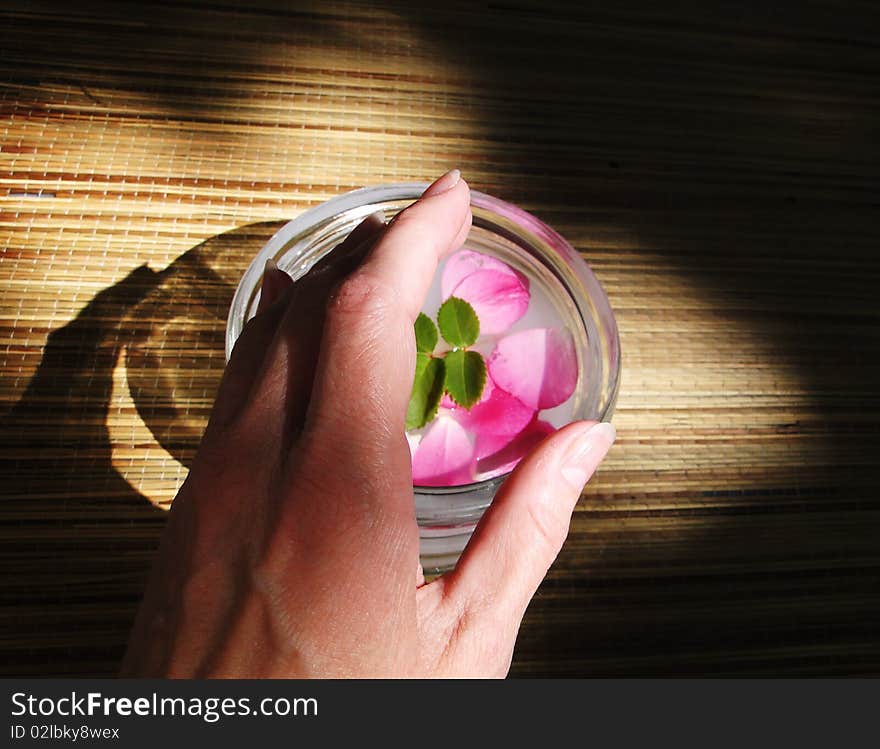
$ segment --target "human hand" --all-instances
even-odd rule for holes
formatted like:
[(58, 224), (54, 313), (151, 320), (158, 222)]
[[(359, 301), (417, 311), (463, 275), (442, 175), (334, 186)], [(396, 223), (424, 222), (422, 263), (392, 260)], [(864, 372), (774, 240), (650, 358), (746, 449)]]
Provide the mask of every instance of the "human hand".
[(615, 437), (611, 425), (577, 421), (552, 434), (518, 465), (485, 514), (455, 569), (426, 585), (419, 564), (419, 542), (414, 510), (410, 454), (404, 426), (415, 358), (413, 327), (440, 259), (463, 244), (471, 224), (468, 184), (454, 171), (443, 176), (387, 227), (378, 218), (369, 219), (294, 286), (285, 273), (267, 266), (258, 313), (245, 327), (227, 366), (205, 436), (188, 477), (175, 500), (121, 671), (128, 676), (213, 677), (483, 677), (507, 675), (522, 615), (567, 535), (570, 517), (583, 486), (604, 457)]

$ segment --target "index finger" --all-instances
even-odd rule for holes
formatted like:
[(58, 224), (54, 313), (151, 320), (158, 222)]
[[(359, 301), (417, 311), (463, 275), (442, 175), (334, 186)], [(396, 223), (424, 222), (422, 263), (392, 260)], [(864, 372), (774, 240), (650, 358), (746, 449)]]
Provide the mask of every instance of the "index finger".
[[(401, 502), (398, 511), (413, 514), (410, 454), (404, 435), (406, 408), (412, 386), (415, 362), (413, 323), (424, 302), (440, 259), (463, 242), (471, 221), (469, 188), (456, 172), (445, 174), (389, 225), (362, 265), (344, 281), (328, 305), (312, 393), (301, 441), (296, 447), (303, 461), (330, 471), (341, 487), (371, 483), (383, 486), (383, 500)], [(382, 511), (394, 511), (389, 504)], [(341, 489), (339, 495), (351, 494)]]
[(467, 183), (462, 180), (459, 170), (455, 169), (445, 174), (428, 187), (420, 199), (393, 218), (382, 240), (378, 242), (360, 270), (362, 274), (392, 287), (396, 293), (407, 317), (413, 322), (419, 313), (432, 282), (439, 260), (463, 242), (470, 228), (472, 217), (469, 204), (470, 192)]

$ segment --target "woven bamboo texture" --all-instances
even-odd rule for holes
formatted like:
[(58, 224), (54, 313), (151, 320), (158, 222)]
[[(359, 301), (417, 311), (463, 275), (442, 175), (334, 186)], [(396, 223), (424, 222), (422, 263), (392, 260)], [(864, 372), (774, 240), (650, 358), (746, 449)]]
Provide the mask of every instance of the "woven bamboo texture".
[(448, 3), (428, 11), (409, 4), (323, 2), (58, 3), (37, 1), (0, 4), (0, 638), (5, 675), (107, 675), (115, 672), (164, 519), (203, 429), (222, 367), (225, 319), (232, 292), (248, 261), (281, 223), (339, 193), (364, 185), (427, 179), (458, 165), (473, 187), (522, 205), (558, 229), (583, 253), (607, 291), (619, 322), (624, 365), (617, 411), (618, 442), (577, 507), (568, 542), (526, 615), (512, 667), (515, 676), (880, 674), (880, 497), (878, 493), (878, 155), (880, 67), (878, 11), (869, 4), (666, 4)]

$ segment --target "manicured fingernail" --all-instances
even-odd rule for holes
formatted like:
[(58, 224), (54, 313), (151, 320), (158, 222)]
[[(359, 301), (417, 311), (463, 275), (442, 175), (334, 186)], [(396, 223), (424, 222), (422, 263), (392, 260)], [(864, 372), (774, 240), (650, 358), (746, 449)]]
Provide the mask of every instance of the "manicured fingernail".
[(267, 309), (276, 301), (288, 284), (287, 283), (286, 274), (277, 267), (276, 261), (272, 257), (266, 260), (261, 288), (261, 293), (257, 311), (258, 314)]
[(615, 440), (616, 431), (612, 424), (604, 421), (595, 425), (574, 442), (563, 459), (561, 473), (564, 479), (575, 489), (582, 490), (584, 486)]
[(459, 169), (452, 169), (443, 175), (430, 185), (424, 192), (422, 197), (429, 197), (438, 195), (448, 191), (455, 187), (459, 182), (461, 178), (461, 173)]

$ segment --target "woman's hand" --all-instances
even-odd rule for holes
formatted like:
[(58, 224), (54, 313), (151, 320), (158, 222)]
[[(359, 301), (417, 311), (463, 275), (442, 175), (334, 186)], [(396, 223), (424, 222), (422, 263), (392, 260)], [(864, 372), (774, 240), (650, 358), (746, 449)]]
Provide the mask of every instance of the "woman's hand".
[(124, 675), (187, 677), (501, 677), (508, 671), (519, 625), (528, 603), (564, 541), (573, 509), (583, 487), (615, 437), (611, 425), (577, 422), (557, 431), (523, 461), (497, 494), (455, 570), (425, 585), (420, 566), (409, 452), (404, 425), (415, 360), (413, 328), (440, 259), (463, 243), (472, 222), (467, 185), (455, 170), (443, 176), (387, 227), (377, 218), (366, 219), (347, 240), (296, 285), (278, 269), (267, 266), (259, 311), (243, 331), (229, 362), (204, 439), (188, 477), (175, 501), (123, 666)]

